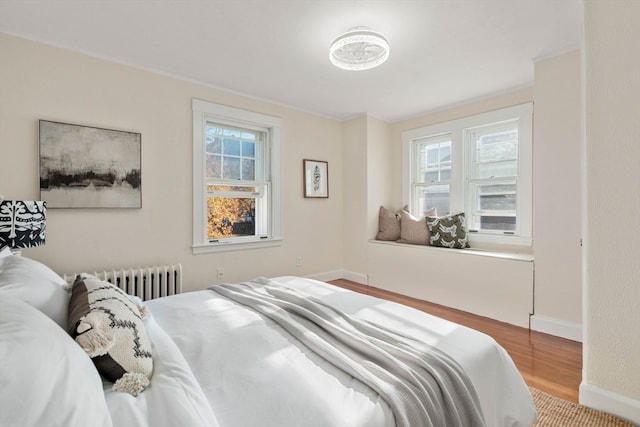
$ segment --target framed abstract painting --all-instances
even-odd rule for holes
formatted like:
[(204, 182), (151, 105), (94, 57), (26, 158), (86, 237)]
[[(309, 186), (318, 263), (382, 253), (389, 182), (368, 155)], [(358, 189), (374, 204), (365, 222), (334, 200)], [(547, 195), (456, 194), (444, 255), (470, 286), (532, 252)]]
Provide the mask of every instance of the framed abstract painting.
[(40, 171), (40, 199), (46, 201), (49, 208), (141, 208), (142, 203), (141, 184), (141, 134), (137, 133), (40, 120), (39, 125)]

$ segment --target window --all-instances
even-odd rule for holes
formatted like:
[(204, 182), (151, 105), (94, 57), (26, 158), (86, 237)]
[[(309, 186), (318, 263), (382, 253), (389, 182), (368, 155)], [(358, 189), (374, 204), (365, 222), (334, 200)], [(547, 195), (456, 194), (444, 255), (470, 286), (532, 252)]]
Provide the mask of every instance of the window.
[(193, 248), (196, 253), (243, 249), (274, 245), (280, 240), (279, 190), (279, 159), (281, 120), (273, 117), (193, 99), (194, 213)]
[(483, 243), (531, 246), (531, 220), (532, 105), (528, 103), (466, 118), (403, 132), (404, 156), (404, 197), (414, 215), (423, 216), (432, 208), (436, 208), (439, 216), (464, 211), (471, 244)]
[(468, 145), (470, 153), (470, 168), (468, 182), (468, 189), (470, 200), (467, 210), (469, 213), (467, 223), (469, 230), (480, 231), (487, 231), (492, 230), (509, 234), (515, 233), (516, 227), (517, 197), (518, 165), (518, 125), (515, 120), (504, 124), (485, 126), (468, 132)]
[(422, 217), (429, 211), (434, 208), (439, 212), (448, 212), (450, 204), (451, 158), (451, 135), (443, 135), (424, 138), (416, 141), (414, 145), (416, 162), (416, 181), (414, 186), (413, 199), (416, 205), (415, 211)]

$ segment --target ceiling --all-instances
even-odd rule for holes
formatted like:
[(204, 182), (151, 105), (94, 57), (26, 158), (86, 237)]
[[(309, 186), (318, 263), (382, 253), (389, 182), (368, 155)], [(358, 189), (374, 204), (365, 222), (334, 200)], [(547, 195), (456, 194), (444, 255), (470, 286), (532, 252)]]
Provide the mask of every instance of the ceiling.
[[(0, 0), (0, 32), (43, 42), (106, 59), (201, 83), (340, 120), (348, 119), (364, 113), (391, 122), (533, 85), (533, 61), (579, 48), (582, 24), (582, 0), (163, 0)], [(390, 58), (378, 68), (360, 72), (340, 70), (329, 62), (328, 49), (332, 39), (355, 26), (366, 26), (385, 35), (390, 44)]]

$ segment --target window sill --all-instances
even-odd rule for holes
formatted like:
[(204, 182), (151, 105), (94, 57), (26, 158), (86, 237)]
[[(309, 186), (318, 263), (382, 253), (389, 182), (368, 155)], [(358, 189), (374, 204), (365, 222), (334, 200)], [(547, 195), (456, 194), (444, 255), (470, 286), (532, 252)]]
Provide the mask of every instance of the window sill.
[(270, 239), (266, 239), (258, 241), (244, 242), (225, 242), (201, 244), (192, 246), (192, 251), (194, 255), (209, 253), (215, 253), (245, 250), (257, 249), (280, 246), (283, 240), (282, 238), (274, 238)]
[[(497, 252), (521, 252), (519, 248), (523, 248), (525, 252), (532, 247), (532, 238), (513, 235), (507, 235), (499, 233), (492, 234), (488, 233), (467, 232), (467, 237), (472, 248), (479, 248), (486, 249), (490, 251), (494, 250)], [(506, 248), (503, 251), (502, 247)]]
[(384, 241), (372, 239), (369, 243), (384, 245), (415, 248), (419, 250), (432, 251), (445, 251), (462, 255), (477, 256), (481, 256), (506, 259), (525, 262), (534, 262), (534, 254), (524, 251), (518, 251), (513, 249), (505, 250), (473, 248), (458, 249), (454, 249), (430, 246), (409, 244), (405, 243), (400, 243), (392, 241)]

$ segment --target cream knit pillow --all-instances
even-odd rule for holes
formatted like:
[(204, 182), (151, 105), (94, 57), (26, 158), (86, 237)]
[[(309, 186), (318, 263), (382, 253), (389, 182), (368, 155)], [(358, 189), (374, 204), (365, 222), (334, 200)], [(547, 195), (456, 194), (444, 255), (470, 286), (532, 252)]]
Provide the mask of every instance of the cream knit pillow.
[(140, 309), (124, 291), (108, 282), (86, 275), (79, 275), (74, 282), (71, 299), (69, 303), (69, 315), (68, 324), (71, 335), (92, 359), (98, 370), (105, 378), (114, 383), (113, 390), (127, 392), (135, 396), (146, 388), (152, 375), (153, 365), (151, 343), (147, 334)]

